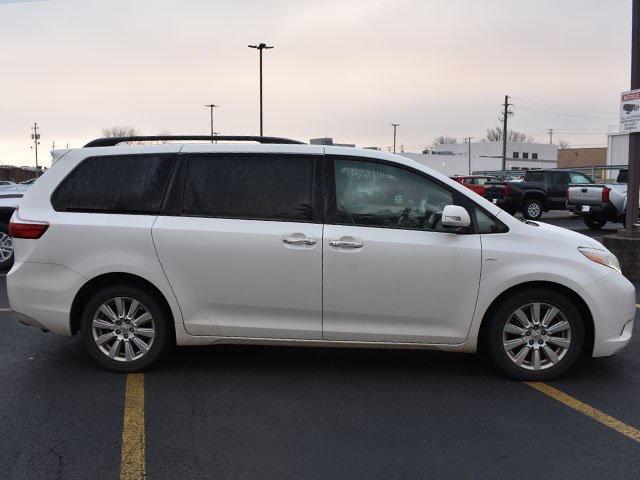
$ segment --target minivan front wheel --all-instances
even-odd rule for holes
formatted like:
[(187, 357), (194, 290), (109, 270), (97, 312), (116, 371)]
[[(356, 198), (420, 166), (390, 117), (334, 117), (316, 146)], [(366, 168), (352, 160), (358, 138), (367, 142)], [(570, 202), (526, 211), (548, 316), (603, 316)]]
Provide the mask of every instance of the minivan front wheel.
[(82, 314), (81, 327), (84, 344), (91, 355), (103, 366), (114, 371), (127, 372), (142, 370), (156, 361), (166, 348), (169, 341), (169, 332), (167, 316), (156, 296), (134, 285), (109, 286), (97, 292), (89, 299)]
[(486, 339), (489, 353), (494, 362), (507, 374), (517, 379), (529, 381), (540, 381), (553, 379), (565, 372), (576, 362), (582, 350), (584, 339), (584, 326), (578, 310), (573, 303), (563, 296), (552, 290), (540, 288), (521, 292), (511, 297), (498, 307), (490, 321)]

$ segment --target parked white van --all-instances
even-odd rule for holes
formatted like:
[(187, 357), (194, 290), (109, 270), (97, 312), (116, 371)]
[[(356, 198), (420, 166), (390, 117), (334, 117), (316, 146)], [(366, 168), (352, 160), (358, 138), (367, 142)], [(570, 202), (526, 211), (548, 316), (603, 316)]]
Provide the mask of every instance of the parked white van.
[(583, 352), (594, 357), (612, 356), (630, 341), (635, 313), (635, 289), (621, 274), (617, 259), (599, 242), (571, 231), (536, 222), (521, 222), (453, 180), (404, 157), (369, 150), (308, 145), (285, 139), (262, 137), (216, 137), (221, 143), (172, 143), (136, 146), (120, 144), (137, 140), (203, 140), (211, 137), (182, 136), (97, 139), (83, 148), (66, 151), (25, 195), (10, 224), (16, 262), (6, 278), (10, 305), (21, 322), (63, 335), (81, 333), (88, 351), (104, 367), (125, 372), (143, 369), (155, 362), (170, 344), (192, 345), (237, 343), (312, 346), (429, 348), (472, 353), (482, 346), (500, 368), (513, 377), (530, 380), (550, 379), (566, 371)]

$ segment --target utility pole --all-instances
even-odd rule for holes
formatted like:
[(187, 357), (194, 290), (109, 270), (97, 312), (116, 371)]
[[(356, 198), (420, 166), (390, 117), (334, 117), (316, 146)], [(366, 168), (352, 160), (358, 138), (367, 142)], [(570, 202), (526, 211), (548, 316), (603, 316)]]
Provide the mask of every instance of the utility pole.
[(471, 166), (471, 140), (475, 137), (465, 137), (465, 140), (468, 144), (468, 173), (470, 176), (472, 171)]
[(393, 123), (391, 124), (393, 127), (394, 132), (393, 135), (393, 152), (395, 155), (396, 151), (396, 140), (397, 128), (400, 124)]
[(503, 127), (502, 138), (503, 142), (502, 163), (502, 171), (506, 171), (506, 150), (507, 146), (508, 126), (508, 116), (513, 114), (507, 109), (513, 105), (509, 103), (509, 96), (505, 95), (503, 118)]
[[(221, 105), (210, 104), (206, 104), (205, 107), (210, 109), (210, 128), (211, 136), (213, 137), (214, 135), (214, 124), (213, 113), (213, 109), (218, 107)], [(212, 138), (211, 143), (214, 143), (214, 139)]]
[(555, 129), (551, 128), (549, 130), (548, 128), (549, 138), (549, 144), (552, 145), (553, 143), (553, 134), (554, 130)]
[(40, 176), (39, 175), (38, 162), (38, 145), (40, 144), (40, 140), (39, 142), (41, 136), (39, 132), (39, 128), (36, 121), (35, 123), (34, 121), (34, 125), (32, 128), (33, 132), (31, 135), (31, 137), (34, 142), (34, 146), (32, 148), (36, 149), (35, 150), (35, 161), (36, 177)]
[(260, 106), (260, 136), (263, 136), (263, 76), (262, 72), (263, 56), (263, 50), (275, 48), (273, 46), (269, 46), (265, 43), (261, 43), (257, 45), (248, 45), (248, 47), (259, 50), (259, 76)]
[[(640, 132), (635, 132), (629, 134), (629, 170), (627, 196), (626, 228), (629, 235), (634, 231), (636, 222), (638, 221), (638, 202), (640, 178)], [(640, 89), (640, 0), (633, 0), (632, 15), (632, 31), (631, 90)]]

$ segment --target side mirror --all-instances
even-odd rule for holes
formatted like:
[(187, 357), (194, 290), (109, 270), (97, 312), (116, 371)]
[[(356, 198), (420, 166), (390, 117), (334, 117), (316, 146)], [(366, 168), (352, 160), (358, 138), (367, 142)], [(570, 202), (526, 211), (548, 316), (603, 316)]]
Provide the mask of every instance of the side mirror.
[(455, 205), (446, 205), (443, 210), (441, 223), (443, 227), (458, 229), (456, 228), (468, 228), (471, 224), (471, 220), (467, 211), (464, 207)]

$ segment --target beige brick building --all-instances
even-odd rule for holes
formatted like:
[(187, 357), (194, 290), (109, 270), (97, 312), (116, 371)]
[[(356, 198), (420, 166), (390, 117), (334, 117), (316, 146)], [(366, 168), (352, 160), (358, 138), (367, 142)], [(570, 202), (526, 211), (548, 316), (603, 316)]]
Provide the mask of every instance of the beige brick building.
[(558, 149), (558, 168), (569, 168), (607, 165), (607, 148), (603, 147), (598, 148), (578, 148)]

